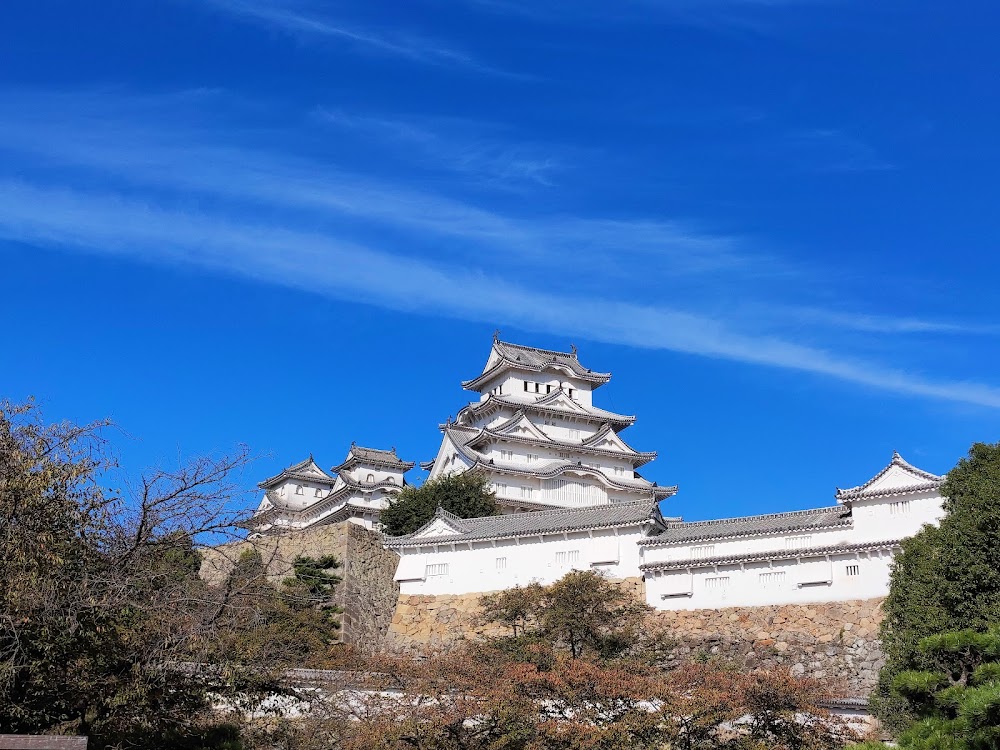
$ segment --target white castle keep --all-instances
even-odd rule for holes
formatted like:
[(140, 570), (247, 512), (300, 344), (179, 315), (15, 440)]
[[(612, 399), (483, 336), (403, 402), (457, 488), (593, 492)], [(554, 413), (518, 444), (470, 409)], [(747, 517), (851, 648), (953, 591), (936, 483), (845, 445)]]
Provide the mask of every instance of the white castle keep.
[[(655, 458), (656, 453), (634, 451), (619, 434), (636, 419), (593, 406), (593, 392), (611, 376), (582, 367), (575, 350), (558, 352), (511, 344), (495, 339), (483, 373), (462, 385), (481, 396), (440, 427), (444, 437), (435, 460), (422, 464), (432, 478), (475, 469), (489, 477), (504, 515), (464, 520), (441, 510), (424, 527), (406, 536), (385, 538), (385, 545), (401, 556), (395, 577), (403, 594), (441, 595), (493, 591), (537, 581), (548, 584), (573, 569), (595, 569), (617, 579), (643, 577), (648, 604), (660, 609), (689, 609), (837, 601), (881, 597), (888, 592), (890, 562), (901, 541), (942, 516), (941, 477), (911, 466), (897, 452), (884, 469), (860, 486), (836, 492), (836, 505), (793, 512), (695, 522), (663, 516), (660, 503), (678, 490), (647, 481), (636, 470)], [(404, 484), (404, 474), (414, 466), (390, 452), (352, 446), (346, 461), (327, 474), (311, 458), (260, 484), (266, 495), (252, 522), (262, 534), (348, 520), (377, 528), (377, 513)]]

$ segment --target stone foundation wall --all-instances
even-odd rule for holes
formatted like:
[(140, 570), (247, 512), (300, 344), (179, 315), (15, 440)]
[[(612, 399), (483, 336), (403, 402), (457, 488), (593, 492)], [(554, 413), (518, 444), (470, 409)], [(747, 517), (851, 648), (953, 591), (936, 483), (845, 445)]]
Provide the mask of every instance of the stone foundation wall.
[(335, 603), (343, 609), (341, 634), (343, 641), (366, 651), (379, 649), (383, 647), (398, 595), (398, 586), (393, 580), (398, 558), (396, 554), (383, 548), (380, 535), (357, 524), (346, 521), (287, 534), (268, 536), (202, 549), (201, 577), (213, 584), (222, 583), (244, 550), (253, 549), (259, 552), (266, 567), (268, 579), (277, 586), (293, 573), (293, 561), (298, 556), (318, 557), (332, 553), (341, 564), (336, 573), (343, 579), (336, 589)]
[[(386, 644), (389, 649), (399, 653), (415, 654), (427, 651), (448, 650), (464, 640), (504, 634), (507, 630), (498, 624), (481, 622), (478, 601), (486, 592), (451, 595), (399, 595)], [(644, 585), (640, 577), (617, 580), (618, 585), (625, 587), (640, 599), (644, 598)]]
[(344, 526), (348, 527), (346, 561), (344, 576), (340, 589), (343, 595), (342, 606), (344, 610), (342, 620), (345, 641), (365, 652), (379, 651), (383, 648), (399, 595), (399, 587), (394, 578), (399, 559), (398, 554), (382, 547), (382, 536), (355, 523), (345, 522)]
[[(650, 614), (650, 627), (663, 627), (670, 645), (666, 661), (675, 664), (697, 658), (719, 658), (748, 667), (786, 667), (795, 675), (805, 675), (828, 681), (843, 697), (866, 697), (873, 688), (884, 659), (877, 636), (882, 616), (881, 599), (818, 604), (723, 608), (714, 610), (662, 611)], [(478, 601), (482, 593), (436, 596), (400, 595), (385, 644), (393, 651), (412, 654), (452, 648), (463, 641), (506, 632), (502, 627), (480, 623)], [(630, 579), (620, 582), (641, 597), (645, 595), (641, 579)]]
[(878, 637), (878, 628), (883, 616), (881, 607), (882, 598), (831, 603), (722, 608), (717, 610), (663, 611), (651, 615), (652, 621), (664, 627), (671, 640), (676, 643), (668, 659), (674, 663), (703, 656), (719, 657), (750, 667), (787, 667), (794, 675), (805, 675), (828, 681), (845, 697), (867, 697), (875, 685), (884, 657)]

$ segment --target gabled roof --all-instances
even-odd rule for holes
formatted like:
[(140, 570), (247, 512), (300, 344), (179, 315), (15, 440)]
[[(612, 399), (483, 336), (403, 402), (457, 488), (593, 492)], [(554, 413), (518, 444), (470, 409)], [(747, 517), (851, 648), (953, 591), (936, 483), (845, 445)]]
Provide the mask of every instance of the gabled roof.
[[(460, 519), (440, 509), (436, 517), (412, 534), (396, 537), (386, 537), (383, 544), (390, 548), (396, 548), (490, 539), (508, 538), (573, 532), (593, 529), (623, 527), (647, 524), (655, 529), (659, 527), (657, 504), (645, 500), (617, 504), (568, 509), (558, 509), (466, 519)], [(454, 529), (454, 533), (421, 538), (421, 533), (442, 521)]]
[(524, 410), (519, 410), (510, 418), (492, 428), (483, 428), (482, 433), (490, 433), (497, 436), (519, 436), (547, 442), (549, 438), (528, 418)]
[(906, 462), (898, 452), (894, 451), (891, 462), (876, 475), (863, 484), (849, 489), (836, 489), (836, 499), (841, 503), (852, 500), (884, 497), (939, 489), (945, 478), (922, 470)]
[(505, 370), (513, 368), (533, 372), (542, 372), (548, 370), (564, 373), (573, 378), (591, 383), (596, 387), (610, 380), (612, 374), (595, 372), (583, 366), (579, 361), (575, 346), (568, 353), (525, 346), (501, 341), (495, 336), (491, 353), (483, 372), (478, 377), (462, 382), (463, 388), (476, 391), (497, 375)]
[(315, 462), (311, 454), (306, 460), (288, 467), (278, 474), (262, 481), (257, 486), (263, 489), (270, 489), (290, 480), (307, 481), (331, 484), (335, 481), (334, 477), (323, 471)]
[[(513, 418), (497, 428), (483, 428), (465, 444), (471, 447), (485, 443), (504, 442), (511, 442), (579, 454), (598, 455), (630, 460), (635, 468), (656, 459), (657, 452), (639, 452), (627, 445), (608, 427), (598, 433), (594, 437), (603, 437), (610, 434), (614, 436), (615, 449), (599, 447), (594, 444), (593, 438), (580, 443), (574, 443), (554, 440), (543, 434), (524, 416), (522, 411)], [(523, 423), (523, 421), (532, 426), (528, 433), (520, 434), (507, 428)]]
[(596, 407), (583, 405), (571, 399), (560, 389), (535, 401), (516, 400), (491, 394), (484, 400), (472, 403), (463, 408), (458, 417), (470, 412), (475, 418), (504, 407), (547, 415), (572, 417), (596, 422), (609, 423), (619, 430), (631, 425), (636, 421), (636, 416), (619, 414)]
[(344, 462), (332, 468), (333, 472), (339, 472), (357, 465), (395, 470), (405, 473), (414, 467), (414, 462), (407, 462), (400, 459), (397, 455), (394, 447), (388, 450), (369, 448), (359, 446), (352, 442), (351, 447)]
[(705, 541), (807, 531), (852, 526), (850, 511), (840, 506), (832, 506), (828, 508), (694, 522), (680, 522), (668, 524), (666, 530), (654, 540), (643, 540), (642, 544), (658, 546), (698, 541)]

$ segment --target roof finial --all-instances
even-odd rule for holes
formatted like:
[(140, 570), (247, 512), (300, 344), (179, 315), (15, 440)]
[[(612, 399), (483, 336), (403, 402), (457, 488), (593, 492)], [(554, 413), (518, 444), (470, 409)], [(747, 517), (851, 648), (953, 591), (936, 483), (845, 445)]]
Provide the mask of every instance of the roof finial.
[(351, 445), (352, 448), (356, 447), (356, 441), (352, 440)]
[(574, 344), (570, 344), (570, 349), (572, 354), (575, 355), (577, 354), (577, 346)]
[(493, 341), (495, 342), (499, 341), (500, 335), (500, 330), (498, 327), (494, 332), (493, 337)]

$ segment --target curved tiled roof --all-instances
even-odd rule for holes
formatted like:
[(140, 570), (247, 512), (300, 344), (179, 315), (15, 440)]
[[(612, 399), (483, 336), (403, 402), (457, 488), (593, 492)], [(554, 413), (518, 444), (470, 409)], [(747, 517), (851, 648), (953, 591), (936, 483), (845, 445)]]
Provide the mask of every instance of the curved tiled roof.
[(556, 391), (535, 401), (527, 401), (515, 400), (491, 394), (485, 400), (468, 404), (459, 414), (459, 419), (466, 411), (477, 417), (494, 410), (506, 407), (546, 415), (590, 419), (594, 422), (610, 423), (619, 429), (632, 425), (636, 420), (636, 416), (619, 414), (596, 407), (576, 403), (580, 410), (571, 410), (551, 405), (561, 391)]
[(295, 480), (325, 483), (333, 483), (336, 479), (325, 472), (316, 464), (312, 455), (305, 460), (288, 467), (278, 474), (264, 480), (257, 485), (262, 489), (270, 489), (288, 480)]
[[(385, 546), (392, 548), (458, 543), (480, 540), (552, 534), (636, 525), (647, 523), (656, 527), (656, 504), (648, 501), (633, 502), (568, 509), (556, 509), (477, 518), (461, 519), (440, 509), (432, 520), (412, 534), (396, 537), (385, 537)], [(420, 534), (438, 519), (442, 519), (456, 531), (452, 534), (420, 538)]]
[(366, 448), (353, 443), (344, 462), (332, 468), (332, 471), (339, 472), (344, 469), (357, 465), (370, 466), (396, 470), (405, 473), (414, 467), (415, 463), (401, 460), (397, 455), (394, 447), (389, 450)]
[(814, 530), (852, 525), (850, 512), (839, 505), (826, 508), (705, 521), (670, 524), (664, 532), (654, 540), (645, 540), (639, 543), (649, 545), (663, 545), (706, 540), (756, 536), (796, 531)]
[(480, 434), (481, 430), (460, 425), (452, 425), (446, 428), (446, 433), (451, 439), (456, 450), (471, 464), (470, 469), (479, 467), (489, 472), (502, 473), (517, 476), (530, 476), (544, 479), (553, 478), (567, 471), (583, 472), (599, 478), (608, 486), (627, 491), (650, 492), (653, 498), (663, 499), (677, 493), (677, 486), (669, 486), (661, 487), (644, 479), (636, 473), (634, 482), (609, 477), (599, 470), (584, 466), (578, 462), (555, 460), (549, 462), (542, 468), (536, 470), (508, 467), (484, 460), (482, 455), (466, 447)]
[(609, 381), (612, 374), (595, 372), (582, 366), (578, 358), (575, 348), (569, 352), (561, 352), (503, 342), (495, 337), (492, 350), (497, 354), (497, 361), (486, 369), (477, 377), (463, 382), (461, 387), (471, 390), (477, 390), (502, 371), (513, 368), (535, 372), (553, 369), (560, 371), (569, 371), (574, 378), (592, 383), (595, 387)]
[(310, 515), (320, 512), (323, 508), (335, 505), (352, 492), (360, 491), (365, 493), (380, 490), (400, 490), (404, 486), (388, 480), (373, 483), (359, 482), (352, 479), (345, 473), (339, 473), (338, 478), (343, 484), (324, 496), (302, 508), (290, 508), (275, 494), (271, 491), (266, 492), (266, 498), (271, 506), (266, 508), (262, 506), (250, 519), (254, 522), (263, 522), (276, 515), (291, 517)]
[(762, 562), (772, 560), (782, 560), (838, 554), (861, 552), (894, 548), (900, 546), (901, 538), (881, 541), (854, 543), (847, 543), (801, 549), (770, 550), (706, 558), (650, 562), (641, 564), (639, 569), (645, 572), (694, 568), (699, 567), (713, 567), (717, 565), (736, 564), (747, 562)]
[(466, 444), (472, 446), (488, 440), (514, 442), (522, 444), (568, 451), (591, 455), (600, 455), (617, 458), (630, 459), (636, 468), (653, 460), (657, 457), (657, 452), (640, 452), (630, 448), (631, 453), (617, 451), (596, 447), (585, 442), (579, 443), (572, 443), (557, 441), (552, 439), (542, 440), (529, 436), (500, 432), (488, 428), (484, 428)]
[[(836, 499), (841, 502), (865, 498), (876, 498), (939, 489), (945, 478), (922, 470), (905, 461), (899, 453), (894, 450), (891, 462), (877, 474), (865, 483), (856, 487), (845, 489), (836, 489)], [(891, 471), (894, 467), (898, 467), (914, 478), (911, 484), (878, 488), (872, 487)]]

